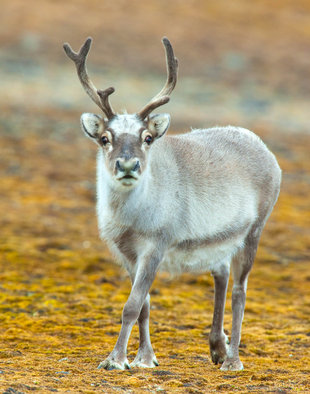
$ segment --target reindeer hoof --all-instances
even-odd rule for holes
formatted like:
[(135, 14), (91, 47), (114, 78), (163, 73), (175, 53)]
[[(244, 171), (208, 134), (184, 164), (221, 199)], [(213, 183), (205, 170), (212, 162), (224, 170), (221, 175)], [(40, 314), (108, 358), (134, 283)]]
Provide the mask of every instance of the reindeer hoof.
[(155, 355), (154, 355), (152, 359), (141, 358), (137, 356), (134, 361), (130, 364), (131, 368), (139, 367), (140, 368), (153, 368), (159, 365)]
[(107, 358), (107, 359), (101, 362), (100, 363), (97, 368), (98, 369), (114, 370), (115, 369), (121, 370), (130, 369), (130, 366), (127, 359), (123, 362), (118, 362), (115, 360)]
[(215, 365), (224, 363), (225, 360), (227, 356), (226, 355), (226, 351), (222, 352), (220, 352), (217, 350), (213, 351), (211, 351), (211, 355), (212, 361)]
[(239, 371), (244, 369), (242, 362), (238, 359), (226, 359), (220, 369), (223, 371)]
[(227, 352), (228, 348), (227, 344), (229, 343), (228, 337), (224, 334), (219, 338), (212, 338), (212, 336), (210, 336), (210, 350), (212, 362), (217, 365), (217, 364), (221, 364), (226, 360), (227, 356)]

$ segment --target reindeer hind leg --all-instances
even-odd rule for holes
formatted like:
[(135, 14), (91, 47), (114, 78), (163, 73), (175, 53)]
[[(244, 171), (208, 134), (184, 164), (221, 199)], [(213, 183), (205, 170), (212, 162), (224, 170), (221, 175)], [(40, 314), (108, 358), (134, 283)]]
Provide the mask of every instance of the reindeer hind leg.
[(233, 257), (232, 265), (233, 281), (234, 279), (232, 294), (232, 309), (233, 317), (231, 335), (231, 339), (226, 359), (221, 368), (221, 370), (243, 370), (243, 365), (239, 357), (239, 347), (241, 336), (241, 328), (244, 312), (246, 296), (247, 283), (248, 277), (254, 261), (259, 241), (263, 226), (253, 226), (245, 241), (244, 247), (238, 251), (238, 253)]

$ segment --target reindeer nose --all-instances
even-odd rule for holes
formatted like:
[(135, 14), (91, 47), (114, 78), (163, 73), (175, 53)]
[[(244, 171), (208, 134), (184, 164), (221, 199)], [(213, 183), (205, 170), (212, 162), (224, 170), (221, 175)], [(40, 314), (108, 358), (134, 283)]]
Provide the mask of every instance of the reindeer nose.
[(121, 158), (116, 161), (116, 169), (122, 172), (124, 172), (128, 173), (138, 171), (140, 167), (140, 163), (138, 159), (134, 158), (127, 160)]

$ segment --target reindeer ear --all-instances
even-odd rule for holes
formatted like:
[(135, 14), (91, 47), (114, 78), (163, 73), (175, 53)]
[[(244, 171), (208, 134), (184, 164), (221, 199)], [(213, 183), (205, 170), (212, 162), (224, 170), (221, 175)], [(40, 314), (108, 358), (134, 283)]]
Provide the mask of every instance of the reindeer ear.
[(103, 132), (104, 128), (104, 121), (102, 117), (98, 115), (90, 113), (83, 113), (81, 117), (81, 126), (82, 130), (86, 135), (88, 137), (92, 139), (96, 139)]
[(148, 121), (148, 130), (153, 134), (155, 138), (159, 138), (163, 136), (166, 131), (167, 131), (170, 124), (170, 115), (168, 114), (154, 114), (149, 116)]

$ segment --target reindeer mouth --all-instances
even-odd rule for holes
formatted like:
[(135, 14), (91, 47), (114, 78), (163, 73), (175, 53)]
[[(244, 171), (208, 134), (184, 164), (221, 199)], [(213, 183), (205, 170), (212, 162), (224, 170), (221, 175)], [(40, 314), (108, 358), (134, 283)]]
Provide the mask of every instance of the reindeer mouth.
[(136, 177), (132, 175), (128, 174), (126, 175), (125, 175), (121, 177), (120, 177), (116, 179), (120, 181), (125, 180), (137, 180), (137, 177)]
[(126, 175), (120, 179), (136, 179), (134, 180), (138, 179), (136, 178), (131, 175)]
[(122, 177), (117, 178), (118, 181), (124, 186), (132, 186), (138, 179), (138, 178), (128, 174)]

